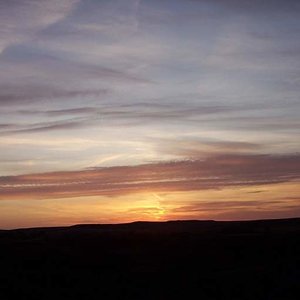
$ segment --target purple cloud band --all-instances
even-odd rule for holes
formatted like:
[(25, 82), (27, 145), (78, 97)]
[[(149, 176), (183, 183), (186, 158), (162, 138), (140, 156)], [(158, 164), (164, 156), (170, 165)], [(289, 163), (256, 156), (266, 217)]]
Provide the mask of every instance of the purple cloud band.
[(269, 155), (256, 155), (216, 154), (203, 160), (190, 160), (148, 164), (133, 166), (122, 166), (67, 172), (59, 172), (0, 177), (0, 199), (29, 199), (62, 198), (98, 195), (103, 196), (117, 196), (140, 192), (155, 192), (190, 191), (212, 189), (219, 189), (231, 186), (251, 186), (286, 182), (300, 179), (300, 155), (273, 156)]

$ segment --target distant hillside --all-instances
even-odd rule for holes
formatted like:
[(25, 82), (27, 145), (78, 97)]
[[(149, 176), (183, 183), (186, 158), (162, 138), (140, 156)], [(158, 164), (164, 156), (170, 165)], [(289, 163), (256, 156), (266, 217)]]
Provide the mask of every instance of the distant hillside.
[(0, 291), (1, 299), (40, 299), (44, 300), (63, 299), (237, 299), (300, 299), (300, 218), (295, 219), (223, 222), (207, 220), (200, 221), (138, 222), (123, 224), (102, 224), (90, 225), (86, 224), (67, 227), (37, 228), (9, 230), (0, 231)]

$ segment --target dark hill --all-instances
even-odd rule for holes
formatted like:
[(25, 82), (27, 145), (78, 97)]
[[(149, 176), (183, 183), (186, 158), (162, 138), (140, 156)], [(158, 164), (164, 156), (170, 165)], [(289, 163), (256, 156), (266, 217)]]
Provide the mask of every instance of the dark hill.
[(0, 299), (39, 299), (43, 300), (66, 299), (273, 299), (300, 299), (300, 219), (283, 219), (277, 220), (243, 221), (228, 222), (204, 221), (137, 222), (125, 224), (79, 225), (67, 227), (18, 229), (0, 231)]

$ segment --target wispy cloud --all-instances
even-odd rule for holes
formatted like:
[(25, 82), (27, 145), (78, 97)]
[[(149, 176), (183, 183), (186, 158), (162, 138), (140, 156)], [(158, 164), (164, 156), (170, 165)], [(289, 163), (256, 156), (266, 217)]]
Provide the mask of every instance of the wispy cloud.
[(191, 159), (197, 160), (205, 157), (209, 157), (213, 155), (225, 153), (229, 154), (230, 153), (235, 155), (243, 153), (251, 153), (263, 150), (264, 146), (263, 144), (255, 143), (251, 142), (237, 141), (224, 141), (210, 138), (210, 139), (204, 138), (200, 139), (186, 138), (180, 139), (162, 139), (156, 140), (157, 151), (161, 153), (166, 153), (174, 155), (182, 158)]
[(69, 172), (62, 172), (1, 177), (0, 182), (1, 199), (19, 199), (23, 198), (38, 199), (89, 196), (95, 195), (104, 196), (117, 196), (148, 191), (155, 192), (191, 191), (211, 189), (219, 189), (236, 186), (253, 186), (286, 182), (300, 179), (300, 155), (279, 156), (261, 155), (224, 155), (213, 155), (204, 160), (180, 161), (133, 166), (115, 167)]
[[(150, 84), (152, 81), (135, 76), (123, 70), (115, 69), (103, 66), (88, 64), (83, 64), (79, 62), (73, 61), (34, 51), (25, 47), (17, 46), (12, 49), (5, 51), (0, 58), (3, 62), (4, 69), (0, 70), (1, 86), (0, 103), (7, 105), (20, 105), (20, 104), (52, 99), (57, 101), (62, 98), (67, 98), (72, 99), (78, 97), (86, 98), (91, 97), (97, 98), (113, 89), (103, 85), (102, 81), (106, 82), (138, 84)], [(97, 87), (88, 87), (84, 84), (77, 84), (83, 80), (98, 81)]]
[(30, 85), (22, 85), (22, 84), (14, 86), (10, 85), (2, 85), (0, 96), (0, 104), (5, 105), (11, 106), (29, 103), (43, 102), (46, 100), (55, 100), (69, 98), (84, 97), (88, 96), (95, 97), (101, 97), (106, 94), (107, 94), (107, 90), (103, 89), (87, 90), (69, 90), (59, 87), (43, 85), (36, 85), (38, 86)]
[(67, 16), (71, 11), (78, 0), (54, 0), (50, 1), (44, 0), (17, 0), (9, 1), (1, 0), (0, 5), (0, 53), (6, 48), (11, 45), (20, 43), (30, 39), (34, 38), (37, 33), (48, 26), (57, 22)]
[(278, 0), (267, 1), (262, 3), (258, 0), (254, 0), (250, 2), (245, 0), (240, 1), (238, 0), (227, 0), (223, 1), (219, 0), (213, 0), (209, 2), (211, 2), (214, 4), (222, 6), (224, 8), (234, 12), (238, 11), (246, 13), (257, 13), (262, 14), (265, 12), (271, 13), (278, 12), (276, 13), (287, 12), (291, 12), (295, 10), (299, 10), (300, 8), (299, 2), (296, 0), (287, 0), (284, 4), (282, 1)]
[[(279, 1), (214, 0), (172, 1), (129, 0), (124, 1), (30, 0), (0, 1), (0, 121), (1, 158), (7, 162), (1, 174), (13, 174), (42, 172), (32, 180), (27, 177), (5, 177), (1, 191), (7, 198), (24, 196), (26, 192), (34, 198), (80, 195), (113, 195), (136, 192), (144, 189), (163, 190), (197, 190), (237, 185), (251, 185), (297, 179), (299, 174), (294, 168), (299, 165), (299, 156), (290, 154), (299, 151), (299, 48), (300, 8), (297, 0)], [(124, 167), (61, 173), (42, 173), (51, 170), (76, 170), (94, 165), (107, 166), (112, 156), (114, 165), (126, 165)], [(146, 164), (150, 161), (167, 161), (163, 163)], [(288, 153), (278, 157), (271, 153)], [(172, 158), (180, 161), (168, 163)], [(271, 155), (260, 156), (263, 152)], [(12, 182), (11, 187), (5, 180)]]

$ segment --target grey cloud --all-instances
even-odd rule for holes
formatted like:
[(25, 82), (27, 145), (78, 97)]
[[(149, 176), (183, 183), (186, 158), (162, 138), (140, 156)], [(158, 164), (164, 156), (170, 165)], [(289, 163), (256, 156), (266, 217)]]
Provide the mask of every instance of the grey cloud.
[[(254, 109), (251, 107), (239, 107), (211, 104), (181, 103), (178, 101), (159, 102), (161, 101), (143, 102), (135, 102), (124, 104), (117, 102), (108, 103), (97, 101), (106, 96), (107, 90), (76, 91), (54, 90), (48, 87), (39, 89), (30, 88), (26, 90), (28, 94), (24, 93), (16, 94), (12, 101), (13, 104), (19, 101), (23, 104), (27, 102), (30, 103), (34, 101), (61, 98), (65, 97), (73, 99), (82, 95), (89, 96), (95, 99), (95, 106), (85, 107), (78, 107), (77, 105), (69, 103), (67, 108), (60, 108), (55, 101), (53, 104), (53, 109), (44, 110), (42, 109), (26, 108), (18, 110), (13, 113), (17, 120), (18, 114), (26, 116), (31, 116), (34, 118), (23, 125), (18, 122), (9, 124), (8, 123), (0, 129), (5, 130), (6, 134), (10, 132), (32, 132), (37, 130), (31, 128), (40, 127), (39, 131), (49, 129), (53, 130), (63, 128), (63, 129), (72, 128), (72, 126), (52, 125), (48, 127), (48, 122), (57, 122), (56, 117), (66, 117), (66, 120), (61, 122), (69, 122), (68, 118), (74, 116), (83, 116), (76, 121), (76, 126), (80, 127), (80, 123), (84, 126), (97, 125), (101, 119), (101, 126), (133, 126), (145, 124), (177, 124), (179, 120), (183, 121), (187, 124), (205, 124), (205, 126), (210, 126), (210, 124), (221, 124), (224, 128), (232, 126), (235, 127), (238, 121), (240, 129), (251, 129), (259, 127), (265, 129), (271, 128), (272, 120), (250, 117), (239, 118), (233, 117), (224, 117), (224, 114), (230, 114), (236, 112), (246, 112)], [(238, 149), (242, 151), (259, 149), (259, 145), (245, 142), (202, 141), (168, 141), (164, 140), (159, 142), (161, 150), (165, 151), (168, 147), (176, 150), (178, 153), (187, 150), (190, 154), (199, 152), (199, 147), (220, 149), (228, 151)], [(46, 127), (42, 124), (36, 124), (34, 119), (41, 116), (49, 118)], [(290, 120), (284, 127), (294, 123)], [(12, 113), (9, 109), (7, 113)], [(9, 98), (5, 98), (7, 102)]]
[[(222, 7), (232, 12), (256, 13), (260, 13), (262, 14), (266, 12), (270, 13), (275, 12), (281, 13), (292, 12), (300, 12), (300, 6), (299, 1), (295, 0), (289, 0), (285, 1), (277, 0), (267, 0), (269, 1), (253, 0), (250, 1), (246, 0), (209, 0), (208, 2)], [(203, 0), (191, 0), (194, 1), (203, 2)]]
[(27, 133), (42, 132), (56, 130), (61, 130), (78, 128), (82, 127), (82, 122), (71, 121), (68, 121), (64, 122), (56, 124), (50, 124), (48, 125), (31, 128), (16, 130), (17, 131), (12, 131), (9, 133)]
[(14, 128), (14, 124), (12, 124), (6, 123), (8, 124), (3, 123), (1, 124), (0, 125), (0, 130), (4, 130), (2, 129), (6, 130), (13, 129)]
[(77, 0), (53, 0), (49, 1), (45, 0), (12, 0), (8, 1), (2, 0), (0, 3), (0, 53), (7, 47), (10, 45), (20, 43), (32, 38), (40, 30), (64, 18), (72, 9)]
[(91, 64), (85, 63), (65, 57), (63, 58), (56, 55), (46, 54), (29, 46), (19, 45), (8, 48), (1, 55), (2, 62), (7, 64), (7, 68), (14, 66), (21, 68), (26, 68), (26, 72), (31, 72), (34, 74), (44, 74), (50, 76), (56, 76), (59, 78), (64, 77), (66, 80), (72, 73), (72, 78), (83, 79), (83, 77), (92, 78), (103, 78), (119, 80), (130, 82), (143, 83), (152, 83), (152, 81), (135, 76), (126, 72), (126, 70), (115, 69), (97, 64)]
[(0, 132), (0, 136), (4, 136), (13, 134), (32, 133), (45, 132), (57, 130), (62, 130), (75, 129), (82, 128), (82, 127), (90, 125), (92, 121), (90, 118), (82, 117), (79, 117), (75, 118), (68, 119), (61, 121), (43, 122), (27, 124), (18, 123), (14, 124), (9, 124), (9, 126), (2, 128), (5, 129)]
[(0, 93), (0, 103), (7, 105), (16, 105), (34, 102), (41, 100), (54, 99), (67, 98), (84, 97), (88, 97), (86, 96), (97, 98), (107, 94), (109, 92), (105, 89), (85, 90), (69, 90), (62, 88), (54, 86), (40, 85), (28, 85), (16, 84), (16, 86), (10, 85), (2, 86)]
[(51, 110), (47, 110), (41, 111), (43, 110), (22, 110), (18, 112), (22, 114), (37, 115), (56, 116), (75, 115), (80, 115), (91, 114), (95, 113), (96, 108), (94, 107), (76, 107), (78, 108), (62, 109)]
[[(151, 84), (149, 80), (137, 77), (124, 71), (112, 69), (95, 65), (90, 65), (33, 52), (29, 53), (27, 48), (17, 47), (16, 51), (12, 49), (6, 50), (0, 58), (3, 62), (4, 69), (0, 70), (0, 77), (1, 81), (0, 88), (0, 103), (7, 105), (17, 105), (51, 99), (88, 97), (98, 99), (111, 92), (114, 88), (112, 83), (141, 84)], [(98, 86), (93, 88), (86, 86), (85, 82), (99, 81)]]
[[(235, 116), (231, 117), (227, 116), (221, 116), (220, 118), (210, 121), (213, 121), (215, 125), (219, 124), (224, 128), (236, 128), (238, 123), (238, 129), (242, 131), (247, 130), (261, 130), (270, 131), (274, 132), (275, 131), (296, 130), (300, 128), (300, 123), (299, 119), (295, 116), (284, 116), (276, 117), (268, 116), (264, 118), (262, 117), (254, 116), (248, 117), (250, 116), (239, 117)], [(299, 109), (296, 106), (295, 109)]]
[[(69, 118), (73, 116), (76, 120), (76, 127), (96, 125), (101, 120), (103, 126), (121, 126), (125, 125), (132, 126), (139, 124), (152, 123), (162, 123), (177, 122), (180, 120), (192, 121), (194, 117), (217, 114), (230, 111), (235, 108), (213, 105), (209, 106), (193, 105), (185, 106), (177, 104), (167, 103), (141, 103), (123, 104), (114, 103), (110, 104), (89, 107), (75, 107), (47, 110), (27, 109), (23, 109), (13, 112), (17, 119), (18, 114), (34, 117), (26, 123), (23, 124), (19, 122), (5, 124), (2, 128), (2, 134), (17, 133), (39, 132), (44, 131), (74, 128), (75, 124)], [(95, 95), (97, 91), (63, 91), (57, 90), (55, 91), (48, 88), (41, 89), (41, 95), (38, 90), (32, 89), (33, 94), (27, 98), (29, 102), (34, 101), (34, 95), (40, 100), (61, 97), (67, 97), (85, 95)], [(34, 123), (35, 118), (40, 116), (48, 117), (49, 121), (45, 123)], [(26, 104), (26, 94), (24, 94), (22, 99), (19, 95), (12, 99), (16, 101), (24, 101)], [(67, 119), (63, 121), (56, 121), (55, 118), (61, 116)], [(107, 91), (98, 91), (98, 94), (105, 94)], [(43, 95), (42, 91), (46, 92)], [(81, 118), (75, 117), (82, 116)]]

